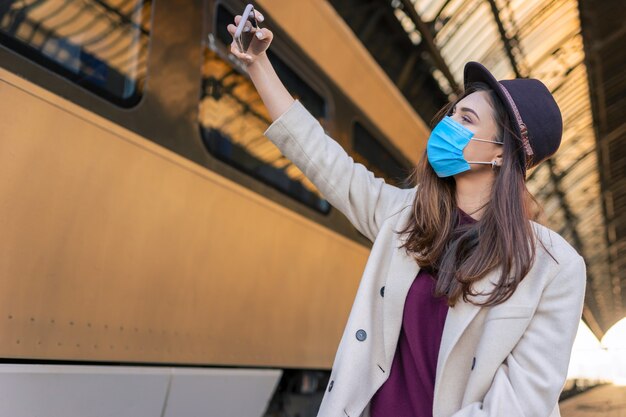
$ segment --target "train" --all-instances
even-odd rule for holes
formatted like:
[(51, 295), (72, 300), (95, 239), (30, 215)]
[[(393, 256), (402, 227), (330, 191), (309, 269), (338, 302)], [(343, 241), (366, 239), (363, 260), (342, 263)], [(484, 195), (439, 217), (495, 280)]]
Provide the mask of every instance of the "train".
[[(355, 229), (262, 133), (272, 123), (243, 66), (231, 53), (227, 24), (244, 9), (245, 2), (212, 0), (27, 0), (3, 2), (0, 8), (0, 213), (2, 236), (0, 254), (0, 416), (226, 416), (315, 415), (372, 243)], [(287, 87), (356, 161), (395, 186), (410, 187), (406, 179), (424, 151), (429, 129), (329, 3), (312, 0), (259, 0), (255, 4), (276, 36), (268, 55)]]

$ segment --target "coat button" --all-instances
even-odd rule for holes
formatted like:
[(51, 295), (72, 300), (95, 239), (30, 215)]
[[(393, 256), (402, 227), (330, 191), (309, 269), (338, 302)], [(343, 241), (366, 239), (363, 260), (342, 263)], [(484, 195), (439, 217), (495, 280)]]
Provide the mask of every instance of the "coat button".
[(329, 384), (328, 391), (329, 393), (332, 389), (334, 384), (334, 380), (331, 380)]
[(385, 287), (386, 286), (381, 287), (380, 291), (380, 295), (383, 297), (384, 297), (384, 293)]
[(356, 332), (356, 336), (357, 340), (362, 341), (364, 341), (365, 340), (367, 336), (366, 332), (362, 329), (360, 329)]
[(476, 359), (474, 356), (473, 359), (471, 369), (472, 370), (474, 369), (476, 361)]

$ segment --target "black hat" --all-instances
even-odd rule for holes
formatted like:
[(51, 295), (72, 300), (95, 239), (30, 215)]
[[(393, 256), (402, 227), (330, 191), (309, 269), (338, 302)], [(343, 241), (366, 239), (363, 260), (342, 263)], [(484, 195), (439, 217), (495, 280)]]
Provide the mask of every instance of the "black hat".
[(479, 62), (467, 62), (464, 68), (464, 88), (468, 87), (470, 83), (479, 81), (485, 83), (493, 89), (505, 107), (512, 121), (518, 136), (522, 141), (522, 148), (526, 164), (531, 168), (553, 155), (559, 147), (561, 140), (563, 127), (561, 112), (554, 98), (546, 86), (540, 80), (529, 78), (521, 78), (497, 81), (493, 75)]

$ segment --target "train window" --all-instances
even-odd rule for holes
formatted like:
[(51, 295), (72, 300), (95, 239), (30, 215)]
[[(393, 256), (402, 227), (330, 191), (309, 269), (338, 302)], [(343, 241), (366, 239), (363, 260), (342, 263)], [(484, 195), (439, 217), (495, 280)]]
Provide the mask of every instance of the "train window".
[(371, 133), (359, 122), (354, 122), (352, 136), (353, 144), (353, 149), (355, 152), (355, 160), (365, 165), (377, 176), (383, 177), (387, 183), (395, 185), (404, 188), (409, 186), (405, 181), (411, 171), (402, 164), (377, 140), (375, 136)]
[(91, 0), (73, 1), (51, 0), (0, 1), (0, 43), (110, 101), (122, 106), (131, 106), (137, 103), (141, 97), (147, 69), (147, 56), (152, 0)]
[[(232, 38), (225, 29), (228, 23), (232, 22), (234, 16), (220, 4), (217, 8), (216, 23), (216, 31), (204, 52), (202, 97), (200, 103), (199, 120), (203, 141), (209, 152), (217, 158), (226, 162), (322, 213), (329, 213), (330, 205), (298, 168), (282, 155), (279, 149), (264, 136), (264, 132), (272, 122), (254, 86), (245, 73), (237, 70), (236, 64), (227, 58)], [(326, 104), (324, 98), (314, 90), (293, 70), (272, 52), (268, 50), (268, 56), (279, 76), (293, 96), (297, 97), (318, 120), (323, 121), (326, 117)]]

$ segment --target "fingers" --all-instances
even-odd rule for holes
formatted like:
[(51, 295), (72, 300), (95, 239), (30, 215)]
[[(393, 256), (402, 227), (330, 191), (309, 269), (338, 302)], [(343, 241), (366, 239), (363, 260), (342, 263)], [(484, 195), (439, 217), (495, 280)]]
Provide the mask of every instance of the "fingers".
[[(241, 20), (241, 16), (237, 15), (235, 18), (235, 24), (231, 24), (227, 25), (227, 29), (229, 33), (230, 33), (233, 37), (236, 32), (238, 25)], [(245, 23), (243, 31), (245, 32), (249, 32), (252, 28), (252, 27), (249, 23)]]
[[(246, 22), (243, 29), (245, 33), (252, 31), (256, 39), (253, 39), (248, 48), (248, 51), (243, 54), (239, 48), (237, 41), (233, 40), (231, 44), (230, 50), (233, 55), (244, 63), (249, 65), (254, 62), (255, 58), (259, 56), (268, 48), (273, 38), (273, 34), (269, 29), (256, 27), (252, 22)], [(242, 18), (241, 14), (234, 17), (234, 24), (227, 24), (227, 31), (234, 37)], [(265, 19), (261, 13), (256, 10), (254, 12), (257, 23), (263, 22)]]
[(269, 43), (271, 42), (273, 38), (273, 34), (269, 29), (265, 28), (261, 28), (256, 31), (256, 37), (264, 42)]

